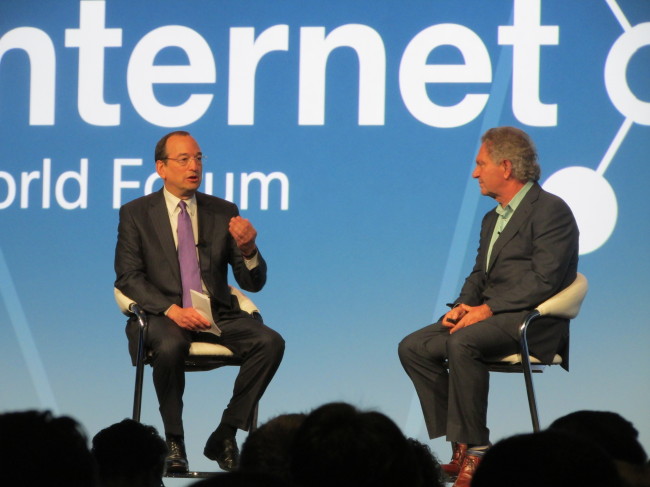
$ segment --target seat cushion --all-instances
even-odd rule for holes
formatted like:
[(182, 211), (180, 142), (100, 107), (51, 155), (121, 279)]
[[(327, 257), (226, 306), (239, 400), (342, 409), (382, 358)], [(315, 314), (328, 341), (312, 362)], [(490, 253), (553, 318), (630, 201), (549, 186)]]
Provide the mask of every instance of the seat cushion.
[[(521, 360), (520, 354), (513, 354), (502, 358), (494, 363), (520, 364)], [(554, 365), (558, 365), (562, 363), (562, 358), (560, 355), (556, 354), (553, 359), (552, 364)], [(541, 364), (540, 360), (533, 356), (530, 356), (530, 360), (531, 364)]]
[(232, 351), (226, 347), (222, 345), (212, 343), (202, 342), (192, 342), (189, 353), (190, 356), (219, 356), (230, 357), (234, 355)]

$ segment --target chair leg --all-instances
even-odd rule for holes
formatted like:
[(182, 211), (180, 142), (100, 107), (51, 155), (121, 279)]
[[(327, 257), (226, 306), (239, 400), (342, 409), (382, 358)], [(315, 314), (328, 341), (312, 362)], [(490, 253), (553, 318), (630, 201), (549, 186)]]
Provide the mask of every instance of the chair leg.
[(140, 363), (136, 365), (136, 374), (134, 395), (132, 419), (135, 421), (140, 422), (141, 410), (142, 395), (143, 387), (143, 380), (144, 364)]
[(530, 361), (530, 354), (527, 339), (527, 330), (530, 323), (542, 315), (538, 310), (534, 310), (527, 315), (519, 330), (521, 356), (521, 360), (525, 381), (531, 418), (534, 432), (539, 432), (540, 430), (538, 413), (532, 377), (532, 369)]
[(533, 428), (533, 432), (539, 432), (540, 430), (538, 413), (534, 388), (532, 376), (532, 371), (528, 353), (522, 355), (522, 362), (526, 387), (529, 406)]
[(143, 385), (144, 363), (144, 334), (146, 327), (146, 322), (138, 316), (139, 326), (138, 348), (136, 360), (136, 372), (134, 394), (132, 419), (135, 421), (140, 422)]

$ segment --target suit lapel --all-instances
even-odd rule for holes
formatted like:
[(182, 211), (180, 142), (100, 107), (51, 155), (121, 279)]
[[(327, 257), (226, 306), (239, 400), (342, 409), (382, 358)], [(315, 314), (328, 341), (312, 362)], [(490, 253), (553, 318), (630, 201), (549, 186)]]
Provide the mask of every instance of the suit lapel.
[(161, 189), (152, 200), (149, 210), (149, 215), (162, 248), (164, 257), (169, 261), (169, 268), (171, 269), (175, 279), (180, 283), (181, 279), (176, 249), (174, 241), (168, 212), (164, 197)]
[[(479, 251), (480, 255), (479, 256), (482, 267), (484, 270), (488, 267), (486, 262), (490, 241), (499, 215), (493, 209), (487, 216), (483, 224), (481, 231), (481, 237)], [(493, 262), (493, 254), (492, 252), (491, 259)]]
[(528, 219), (534, 204), (537, 200), (539, 195), (540, 189), (539, 185), (535, 184), (528, 192), (517, 208), (506, 226), (493, 245), (489, 264), (487, 268), (489, 273), (497, 257), (506, 244), (515, 236), (521, 227)]

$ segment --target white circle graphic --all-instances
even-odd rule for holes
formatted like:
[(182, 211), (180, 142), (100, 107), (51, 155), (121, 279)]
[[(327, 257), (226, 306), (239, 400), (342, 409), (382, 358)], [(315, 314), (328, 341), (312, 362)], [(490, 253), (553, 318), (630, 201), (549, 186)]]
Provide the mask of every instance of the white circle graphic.
[(580, 232), (579, 246), (581, 255), (587, 254), (596, 250), (604, 244), (610, 237), (616, 225), (618, 210), (616, 196), (610, 184), (606, 179), (591, 168), (576, 166), (572, 166), (561, 169), (550, 176), (543, 184), (543, 188), (547, 191), (561, 197), (570, 207), (576, 219)]
[(639, 124), (644, 125), (650, 125), (650, 103), (638, 99), (630, 89), (627, 80), (627, 66), (632, 56), (642, 47), (650, 45), (650, 23), (646, 22), (636, 25), (620, 36), (612, 46), (607, 58), (604, 71), (606, 88), (611, 101), (621, 114)]

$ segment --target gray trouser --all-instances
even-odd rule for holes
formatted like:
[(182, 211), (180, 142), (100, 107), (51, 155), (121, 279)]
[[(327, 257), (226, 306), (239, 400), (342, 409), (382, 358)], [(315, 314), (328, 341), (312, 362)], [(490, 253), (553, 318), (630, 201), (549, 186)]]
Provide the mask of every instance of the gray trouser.
[(515, 339), (493, 324), (482, 321), (449, 334), (449, 329), (438, 322), (427, 326), (405, 337), (399, 345), (399, 355), (401, 363), (414, 384), (423, 411), (429, 437), (433, 439), (445, 435), (449, 441), (478, 445), (489, 444), (489, 430), (486, 426), (489, 383), (489, 373), (485, 361), (518, 352), (518, 345)]

